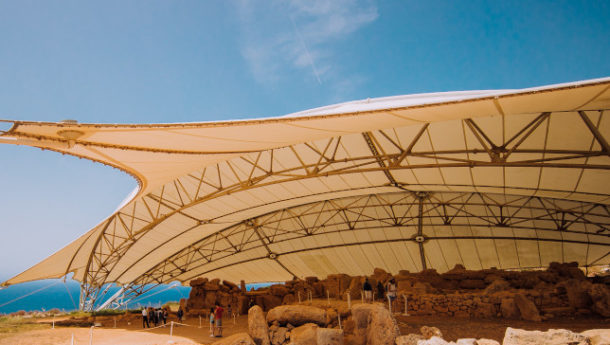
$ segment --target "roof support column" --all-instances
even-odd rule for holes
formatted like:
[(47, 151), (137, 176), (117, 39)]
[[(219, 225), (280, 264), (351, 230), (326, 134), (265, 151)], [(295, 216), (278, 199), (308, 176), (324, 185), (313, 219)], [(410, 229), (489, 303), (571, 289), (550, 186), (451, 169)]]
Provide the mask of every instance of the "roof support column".
[(425, 236), (423, 234), (423, 209), (424, 201), (429, 195), (425, 192), (417, 192), (416, 195), (418, 199), (418, 226), (417, 230), (418, 230), (415, 240), (418, 244), (419, 248), (421, 262), (422, 266), (422, 271), (428, 268), (426, 263), (424, 247), (423, 245), (425, 240)]
[(95, 303), (100, 292), (101, 288), (92, 286), (90, 284), (82, 283), (80, 287), (79, 310), (84, 311), (92, 311)]

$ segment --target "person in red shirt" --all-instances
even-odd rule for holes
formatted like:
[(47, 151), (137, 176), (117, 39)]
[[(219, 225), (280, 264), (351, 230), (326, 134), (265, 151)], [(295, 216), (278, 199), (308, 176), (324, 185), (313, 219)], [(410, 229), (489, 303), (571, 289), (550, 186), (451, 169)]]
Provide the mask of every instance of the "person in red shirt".
[(215, 313), (214, 317), (216, 329), (216, 337), (222, 337), (222, 316), (224, 312), (224, 310), (220, 305), (216, 304)]

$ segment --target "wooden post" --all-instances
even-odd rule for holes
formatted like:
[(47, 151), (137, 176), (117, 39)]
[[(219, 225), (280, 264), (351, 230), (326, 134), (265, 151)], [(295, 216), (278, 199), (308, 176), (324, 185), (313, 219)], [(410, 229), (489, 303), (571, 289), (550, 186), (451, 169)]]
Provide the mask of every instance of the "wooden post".
[(95, 326), (91, 326), (90, 330), (89, 345), (92, 345), (93, 330)]
[(173, 333), (174, 321), (171, 321), (170, 324), (170, 337), (174, 336), (173, 335)]
[(349, 291), (347, 293), (347, 297), (348, 309), (351, 309), (351, 295)]
[(199, 327), (197, 328), (202, 328), (202, 319), (200, 314), (199, 316)]
[(301, 298), (300, 291), (297, 291), (298, 301), (299, 304), (301, 304)]
[(330, 291), (326, 290), (327, 298), (327, 302), (330, 307), (330, 301), (329, 292)]
[(341, 318), (340, 313), (338, 313), (338, 324), (340, 328), (341, 329), (342, 329)]
[(364, 290), (361, 290), (361, 303), (364, 303)]
[(403, 295), (403, 296), (405, 300), (405, 311), (403, 315), (408, 316), (409, 316), (408, 312), (408, 308), (407, 295)]

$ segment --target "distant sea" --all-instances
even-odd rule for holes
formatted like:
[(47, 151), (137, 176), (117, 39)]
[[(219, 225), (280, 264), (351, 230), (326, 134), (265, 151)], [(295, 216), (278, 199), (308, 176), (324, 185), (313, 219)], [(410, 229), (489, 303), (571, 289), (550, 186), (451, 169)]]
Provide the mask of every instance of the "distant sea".
[[(43, 280), (15, 285), (4, 288), (0, 290), (0, 314), (6, 314), (22, 310), (27, 311), (43, 311), (56, 308), (63, 311), (70, 311), (78, 309), (80, 286), (78, 282), (71, 280), (64, 282), (61, 280)], [(135, 298), (128, 304), (127, 308), (131, 309), (146, 306), (157, 306), (162, 305), (168, 302), (177, 302), (182, 298), (188, 298), (191, 288), (187, 286), (171, 285), (159, 285), (143, 295)], [(247, 284), (247, 290), (255, 289), (273, 284), (274, 283), (259, 283), (255, 284)], [(118, 289), (117, 287), (111, 287), (105, 296), (107, 298), (113, 295)]]

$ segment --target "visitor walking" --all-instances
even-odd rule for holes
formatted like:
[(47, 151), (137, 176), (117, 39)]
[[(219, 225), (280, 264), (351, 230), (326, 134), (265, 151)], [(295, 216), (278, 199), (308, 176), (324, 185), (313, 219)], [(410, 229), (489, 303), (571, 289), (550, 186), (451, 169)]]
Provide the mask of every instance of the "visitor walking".
[(214, 313), (214, 318), (216, 329), (216, 337), (222, 337), (222, 317), (224, 310), (220, 305), (216, 304), (215, 315)]
[(396, 303), (395, 303), (397, 295), (397, 290), (396, 283), (393, 277), (388, 282), (386, 288), (386, 294), (388, 298), (390, 301), (391, 307), (394, 312), (396, 311)]
[(177, 317), (179, 322), (182, 322), (182, 320), (184, 313), (182, 307), (180, 306), (177, 312)]
[(164, 323), (163, 312), (164, 311), (160, 308), (158, 308), (156, 312), (157, 312), (157, 317), (159, 324), (160, 324)]
[(142, 324), (143, 328), (150, 328), (149, 322), (148, 319), (148, 314), (147, 309), (145, 306), (142, 310)]
[(214, 337), (214, 323), (215, 313), (215, 309), (213, 306), (210, 310), (209, 317), (209, 323), (210, 337)]
[(158, 320), (157, 313), (154, 307), (150, 309), (148, 315), (149, 313), (149, 316), (152, 320), (152, 322), (156, 328), (158, 325)]
[(365, 278), (365, 283), (364, 281), (363, 287), (365, 302), (367, 303), (371, 303), (372, 301), (372, 287), (368, 279), (369, 278)]
[(385, 289), (381, 281), (378, 281), (377, 286), (377, 294), (376, 299), (378, 299), (382, 301), (382, 302), (384, 301), (385, 293)]

